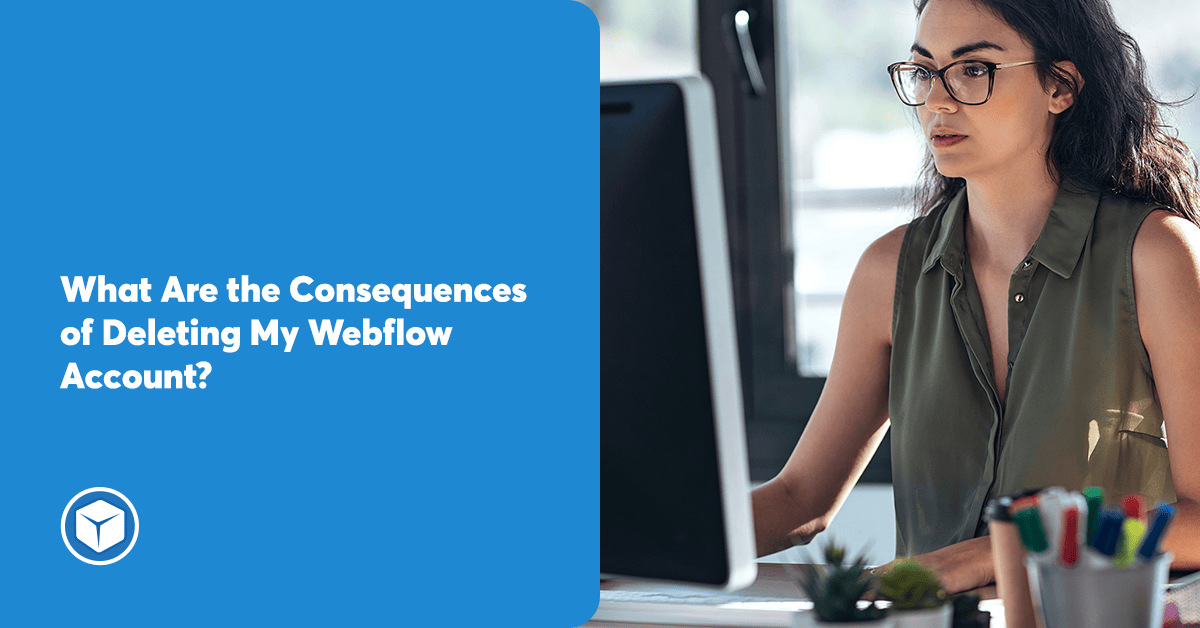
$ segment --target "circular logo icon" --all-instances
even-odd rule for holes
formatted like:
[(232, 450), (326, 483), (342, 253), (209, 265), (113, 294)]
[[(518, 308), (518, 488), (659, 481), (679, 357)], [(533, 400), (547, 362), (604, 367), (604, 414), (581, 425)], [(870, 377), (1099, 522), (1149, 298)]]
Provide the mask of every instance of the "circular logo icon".
[(132, 504), (123, 494), (110, 488), (94, 487), (82, 491), (73, 497), (64, 509), (61, 522), (62, 537), (69, 551), (77, 558), (86, 563), (96, 565), (106, 565), (114, 563), (125, 557), (136, 543), (139, 531), (138, 515)]

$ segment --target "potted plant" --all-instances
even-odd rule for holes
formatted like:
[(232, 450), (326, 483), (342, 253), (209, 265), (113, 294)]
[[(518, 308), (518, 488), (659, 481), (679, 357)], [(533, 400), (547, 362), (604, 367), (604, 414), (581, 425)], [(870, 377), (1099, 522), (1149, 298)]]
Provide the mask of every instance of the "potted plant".
[(895, 628), (950, 628), (952, 620), (952, 607), (947, 603), (947, 596), (935, 574), (916, 560), (905, 559), (894, 562), (887, 571), (880, 576), (880, 593), (891, 602)]
[(818, 625), (852, 622), (858, 622), (862, 628), (891, 628), (892, 624), (887, 616), (887, 609), (877, 606), (871, 601), (863, 607), (859, 603), (867, 593), (875, 590), (875, 580), (866, 566), (865, 552), (849, 564), (844, 564), (846, 553), (843, 547), (830, 543), (824, 547), (825, 565), (804, 564), (791, 571), (793, 577), (813, 602)]

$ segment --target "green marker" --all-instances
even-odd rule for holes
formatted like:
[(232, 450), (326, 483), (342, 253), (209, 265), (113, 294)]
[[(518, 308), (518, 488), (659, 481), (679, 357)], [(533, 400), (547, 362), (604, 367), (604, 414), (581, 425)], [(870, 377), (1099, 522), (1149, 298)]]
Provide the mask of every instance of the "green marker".
[(1095, 546), (1095, 536), (1104, 504), (1104, 493), (1102, 488), (1096, 487), (1091, 487), (1083, 489), (1083, 494), (1085, 498), (1087, 507), (1087, 531), (1086, 540), (1088, 546)]
[(1048, 544), (1040, 516), (1036, 508), (1028, 508), (1014, 513), (1013, 517), (1019, 529), (1022, 540), (1027, 550), (1032, 553), (1040, 553), (1048, 550)]

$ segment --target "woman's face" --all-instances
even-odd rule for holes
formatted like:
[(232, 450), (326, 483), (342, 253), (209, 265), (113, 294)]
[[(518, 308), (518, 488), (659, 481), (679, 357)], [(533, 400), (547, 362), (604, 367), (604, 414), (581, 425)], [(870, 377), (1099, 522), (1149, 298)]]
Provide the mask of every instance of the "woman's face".
[[(1052, 98), (1041, 86), (1035, 64), (995, 70), (991, 97), (983, 105), (964, 105), (949, 97), (941, 80), (935, 79), (925, 104), (916, 107), (925, 137), (935, 159), (937, 169), (945, 176), (972, 179), (1028, 172), (1031, 167), (1043, 168), (1054, 118), (1051, 112)], [(1034, 52), (1018, 33), (988, 9), (968, 0), (931, 0), (920, 17), (913, 49), (913, 61), (934, 70), (963, 59), (986, 61), (1000, 64), (1034, 61)]]

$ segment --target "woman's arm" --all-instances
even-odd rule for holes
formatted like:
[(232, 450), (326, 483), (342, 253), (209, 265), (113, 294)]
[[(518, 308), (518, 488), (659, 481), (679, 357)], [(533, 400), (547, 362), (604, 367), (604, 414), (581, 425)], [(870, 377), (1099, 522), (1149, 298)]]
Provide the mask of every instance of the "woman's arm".
[(1175, 555), (1174, 568), (1200, 569), (1200, 467), (1197, 460), (1200, 455), (1200, 228), (1184, 219), (1163, 211), (1156, 211), (1146, 218), (1136, 238), (1133, 251), (1133, 269), (1139, 330), (1151, 361), (1157, 394), (1164, 414), (1171, 470), (1178, 501), (1176, 518), (1164, 542), (1164, 548)]
[(898, 261), (905, 228), (900, 227), (873, 243), (862, 256), (854, 272), (843, 303), (833, 361), (822, 394), (801, 437), (783, 470), (773, 480), (753, 491), (752, 498), (758, 554), (762, 556), (808, 542), (831, 522), (887, 431), (887, 407), (893, 302)]

